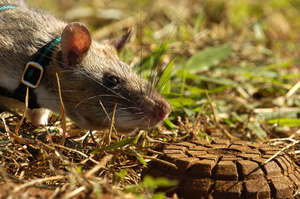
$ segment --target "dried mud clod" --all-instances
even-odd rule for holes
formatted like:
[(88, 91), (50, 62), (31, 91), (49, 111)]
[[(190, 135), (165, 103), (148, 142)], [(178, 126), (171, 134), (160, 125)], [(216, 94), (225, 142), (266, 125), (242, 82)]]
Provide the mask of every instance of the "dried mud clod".
[(276, 147), (269, 146), (268, 144), (260, 144), (243, 141), (238, 141), (232, 142), (225, 140), (218, 140), (211, 143), (203, 142), (185, 142), (167, 145), (163, 149), (163, 154), (160, 158), (173, 164), (164, 164), (161, 162), (152, 162), (145, 174), (157, 177), (162, 176), (179, 181), (177, 187), (170, 189), (171, 194), (175, 192), (181, 197), (185, 199), (211, 198), (216, 199), (223, 199), (258, 198), (262, 199), (273, 198), (280, 199), (293, 197), (300, 187), (300, 170), (287, 153), (283, 152), (275, 155), (280, 149)]

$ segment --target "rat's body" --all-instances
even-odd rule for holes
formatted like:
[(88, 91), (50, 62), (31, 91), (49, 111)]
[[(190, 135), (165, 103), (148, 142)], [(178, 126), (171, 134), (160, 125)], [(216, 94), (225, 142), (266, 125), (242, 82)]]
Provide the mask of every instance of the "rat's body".
[[(41, 107), (47, 108), (55, 112), (60, 112), (60, 103), (58, 94), (56, 74), (58, 74), (61, 84), (62, 96), (67, 115), (80, 126), (87, 129), (101, 129), (106, 128), (111, 124), (103, 109), (100, 103), (104, 105), (105, 109), (111, 117), (115, 104), (117, 104), (115, 115), (115, 128), (121, 130), (130, 130), (139, 127), (143, 128), (152, 126), (167, 117), (171, 110), (169, 103), (145, 81), (141, 79), (133, 72), (129, 66), (118, 59), (116, 52), (112, 45), (107, 44), (101, 44), (91, 40), (89, 32), (83, 24), (75, 23), (68, 24), (44, 12), (32, 10), (21, 5), (24, 1), (14, 1), (0, 0), (0, 7), (4, 4), (19, 4), (16, 8), (0, 10), (0, 87), (12, 92), (18, 88), (26, 64), (37, 51), (47, 45), (52, 45), (49, 62), (46, 67), (44, 75), (38, 87), (30, 90), (35, 94), (37, 104)], [(56, 43), (52, 42), (57, 38), (61, 38), (61, 41)]]

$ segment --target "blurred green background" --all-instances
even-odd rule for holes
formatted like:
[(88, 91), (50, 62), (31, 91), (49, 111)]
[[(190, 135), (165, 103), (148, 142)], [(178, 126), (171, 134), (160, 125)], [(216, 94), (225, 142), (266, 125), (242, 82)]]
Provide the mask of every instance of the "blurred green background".
[(193, 124), (202, 119), (207, 118), (200, 129), (191, 128), (195, 136), (215, 135), (208, 127), (214, 128), (214, 132), (228, 132), (232, 135), (241, 138), (246, 137), (251, 139), (289, 136), (298, 130), (300, 125), (300, 93), (299, 89), (300, 73), (299, 59), (300, 53), (300, 0), (147, 0), (51, 0), (29, 0), (30, 4), (34, 7), (42, 8), (67, 21), (80, 21), (88, 25), (92, 31), (94, 38), (99, 41), (121, 35), (129, 28), (134, 27), (134, 34), (127, 46), (120, 54), (120, 58), (132, 66), (143, 77), (148, 79), (169, 99), (174, 111), (164, 125), (173, 132), (185, 133), (189, 130), (182, 130), (180, 121)]

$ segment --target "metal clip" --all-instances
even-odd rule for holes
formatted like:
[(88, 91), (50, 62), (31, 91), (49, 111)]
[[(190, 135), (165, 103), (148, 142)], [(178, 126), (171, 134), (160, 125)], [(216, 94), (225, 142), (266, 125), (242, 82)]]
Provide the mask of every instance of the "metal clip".
[(38, 87), (43, 76), (44, 70), (44, 69), (40, 64), (36, 62), (31, 61), (26, 64), (22, 77), (21, 82), (28, 87), (32, 88), (36, 88)]

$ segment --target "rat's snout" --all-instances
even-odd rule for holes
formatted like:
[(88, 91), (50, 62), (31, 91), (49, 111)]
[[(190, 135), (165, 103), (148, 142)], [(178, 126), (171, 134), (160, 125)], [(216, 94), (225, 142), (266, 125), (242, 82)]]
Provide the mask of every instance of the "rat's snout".
[(162, 121), (166, 119), (171, 112), (172, 110), (171, 106), (167, 100), (163, 98), (158, 101), (157, 102), (156, 111), (155, 109), (156, 114), (156, 118), (158, 121)]

